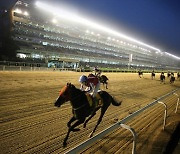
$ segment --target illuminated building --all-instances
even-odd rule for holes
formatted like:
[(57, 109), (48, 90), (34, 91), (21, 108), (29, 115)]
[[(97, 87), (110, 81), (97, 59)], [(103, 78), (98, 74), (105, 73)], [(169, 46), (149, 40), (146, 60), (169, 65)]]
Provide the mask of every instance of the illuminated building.
[(20, 47), (17, 56), (23, 58), (43, 59), (47, 60), (61, 59), (65, 58), (75, 60), (85, 64), (95, 65), (125, 68), (129, 67), (136, 68), (153, 68), (174, 69), (178, 69), (180, 66), (180, 58), (163, 51), (157, 48), (130, 37), (106, 27), (106, 25), (99, 24), (74, 14), (69, 10), (65, 10), (57, 6), (53, 8), (53, 4), (47, 4), (40, 2), (36, 2), (29, 0), (19, 0), (13, 8), (12, 13), (13, 31), (15, 35), (14, 39)]

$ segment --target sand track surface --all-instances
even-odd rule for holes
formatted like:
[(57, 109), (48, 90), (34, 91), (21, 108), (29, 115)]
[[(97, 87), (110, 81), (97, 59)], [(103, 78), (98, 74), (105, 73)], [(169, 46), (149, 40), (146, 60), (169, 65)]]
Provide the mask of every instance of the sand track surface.
[[(64, 153), (75, 146), (88, 139), (88, 136), (94, 127), (99, 116), (99, 111), (94, 118), (89, 121), (86, 128), (79, 126), (81, 130), (70, 134), (67, 147), (63, 148), (62, 143), (67, 131), (67, 122), (72, 116), (70, 103), (68, 102), (64, 104), (59, 108), (54, 107), (54, 100), (58, 97), (60, 89), (69, 81), (77, 87), (80, 87), (78, 80), (82, 74), (88, 75), (88, 73), (76, 72), (0, 72), (0, 145), (1, 154), (10, 153)], [(160, 74), (156, 74), (155, 80), (152, 80), (150, 74), (144, 74), (144, 78), (139, 78), (136, 73), (102, 73), (109, 78), (109, 83), (107, 91), (118, 100), (123, 100), (122, 106), (116, 107), (111, 105), (104, 116), (102, 121), (95, 133), (96, 134), (115, 123), (115, 119), (121, 120), (130, 114), (142, 108), (157, 98), (177, 88), (180, 88), (180, 81), (175, 81), (175, 84), (170, 84), (167, 78), (165, 84), (160, 83), (159, 78)], [(162, 149), (155, 149), (153, 142), (157, 141), (158, 135), (162, 128), (164, 111), (164, 107), (158, 104), (148, 109), (127, 123), (130, 126), (137, 132), (137, 153), (151, 153), (151, 151), (161, 153)], [(118, 128), (92, 144), (83, 150), (81, 153), (99, 153), (131, 153), (132, 145), (132, 135), (127, 131), (122, 128)], [(177, 96), (173, 95), (163, 100), (168, 105), (168, 114), (167, 123), (168, 127), (173, 123), (177, 123), (180, 121), (179, 110), (176, 114), (174, 113), (176, 105)], [(176, 93), (180, 95), (180, 90)], [(100, 89), (104, 89), (102, 85)]]

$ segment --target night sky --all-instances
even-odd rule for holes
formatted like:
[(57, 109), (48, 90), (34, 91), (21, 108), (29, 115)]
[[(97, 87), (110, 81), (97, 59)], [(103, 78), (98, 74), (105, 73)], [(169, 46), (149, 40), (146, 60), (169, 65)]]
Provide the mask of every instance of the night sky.
[[(168, 52), (180, 57), (180, 0), (49, 0), (48, 2), (53, 4), (57, 7), (65, 4), (68, 5), (73, 6), (76, 11), (84, 16), (86, 16), (94, 21), (98, 21), (98, 23), (107, 25), (107, 27), (111, 28), (136, 39), (160, 49), (160, 50)], [(16, 0), (0, 0), (0, 7), (4, 6), (9, 7), (11, 3)], [(38, 0), (41, 1), (46, 1), (44, 0)]]

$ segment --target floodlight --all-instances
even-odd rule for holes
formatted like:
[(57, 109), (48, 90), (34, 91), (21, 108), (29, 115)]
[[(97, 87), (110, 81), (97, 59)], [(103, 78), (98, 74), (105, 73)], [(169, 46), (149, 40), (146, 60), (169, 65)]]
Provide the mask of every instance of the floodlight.
[(53, 23), (57, 23), (57, 20), (56, 19), (52, 19), (52, 20)]
[[(36, 6), (44, 10), (53, 14), (55, 14), (59, 17), (70, 21), (80, 23), (89, 27), (92, 27), (101, 31), (103, 31), (109, 34), (110, 35), (114, 35), (114, 36), (122, 38), (127, 40), (141, 45), (149, 48), (154, 50), (158, 53), (162, 53), (159, 49), (150, 45), (144, 43), (144, 42), (137, 40), (122, 33), (120, 33), (111, 29), (107, 27), (105, 27), (99, 24), (82, 17), (81, 17), (70, 10), (62, 8), (59, 8), (53, 7), (50, 5), (37, 1), (36, 4)], [(111, 40), (111, 37), (108, 37), (108, 40)], [(179, 59), (179, 57), (172, 55), (175, 57)], [(86, 31), (86, 33), (89, 33), (89, 31)], [(122, 43), (123, 43), (122, 41), (119, 42)], [(126, 44), (126, 42), (125, 41), (124, 44)]]
[(25, 16), (29, 16), (29, 14), (26, 10), (24, 13)]
[(17, 9), (14, 10), (14, 12), (21, 14), (22, 12), (22, 10), (21, 10), (17, 8)]

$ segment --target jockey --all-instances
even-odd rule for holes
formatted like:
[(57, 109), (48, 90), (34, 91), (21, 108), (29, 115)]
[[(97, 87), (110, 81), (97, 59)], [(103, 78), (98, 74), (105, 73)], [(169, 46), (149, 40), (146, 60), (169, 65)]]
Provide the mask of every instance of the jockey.
[[(97, 92), (100, 88), (100, 83), (97, 77), (88, 77), (84, 75), (82, 75), (79, 79), (79, 83), (80, 81), (81, 85), (80, 89), (83, 90), (87, 91), (88, 93), (92, 93), (92, 96), (95, 97), (97, 93)], [(84, 85), (86, 88), (87, 89), (84, 89)]]
[[(92, 95), (94, 103), (95, 102), (99, 101), (97, 102), (100, 103), (99, 100), (101, 99), (98, 97), (101, 97), (97, 95), (98, 93), (99, 88), (100, 90), (100, 82), (98, 78), (96, 77), (88, 77), (84, 75), (83, 75), (79, 78), (79, 82), (81, 83), (81, 87), (80, 88), (83, 92), (83, 90), (86, 91)], [(98, 98), (95, 97), (97, 96)]]
[(96, 67), (94, 67), (95, 76), (99, 76), (100, 78), (101, 74), (101, 70), (100, 70)]

